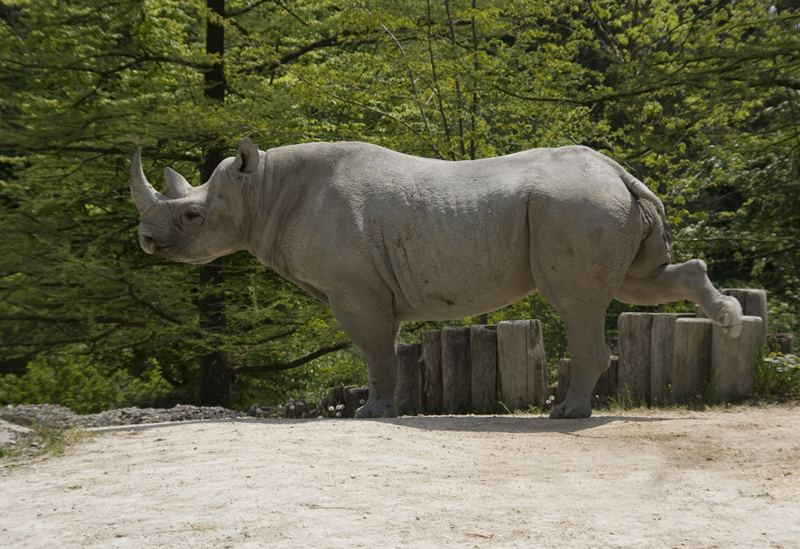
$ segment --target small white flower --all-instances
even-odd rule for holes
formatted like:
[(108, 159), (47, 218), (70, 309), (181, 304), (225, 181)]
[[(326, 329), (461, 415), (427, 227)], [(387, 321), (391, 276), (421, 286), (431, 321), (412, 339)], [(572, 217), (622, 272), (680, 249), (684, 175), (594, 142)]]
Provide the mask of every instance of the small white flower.
[(342, 417), (342, 413), (341, 412), (337, 412), (336, 415), (337, 418), (341, 418)]
[(334, 407), (333, 406), (329, 406), (328, 409), (328, 411), (332, 412), (334, 411)]
[(290, 410), (294, 410), (295, 409), (295, 405), (290, 405)]
[(364, 405), (365, 404), (365, 400), (363, 399), (362, 399), (359, 401), (361, 405)]
[(336, 409), (338, 410), (342, 410), (345, 409), (345, 405), (343, 404), (339, 404), (341, 405), (337, 405)]

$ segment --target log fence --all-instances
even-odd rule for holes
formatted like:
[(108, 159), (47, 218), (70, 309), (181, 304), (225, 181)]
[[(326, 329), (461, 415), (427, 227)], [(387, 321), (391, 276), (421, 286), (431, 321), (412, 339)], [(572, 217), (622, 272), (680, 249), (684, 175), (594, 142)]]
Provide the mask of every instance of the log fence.
[[(609, 368), (601, 375), (592, 393), (592, 406), (596, 407), (617, 398), (644, 402), (653, 406), (687, 402), (707, 393), (717, 400), (750, 394), (754, 386), (754, 376), (759, 350), (763, 345), (786, 354), (795, 353), (795, 337), (790, 334), (767, 334), (766, 291), (747, 289), (726, 289), (722, 293), (735, 297), (742, 305), (744, 313), (742, 332), (739, 338), (731, 339), (698, 308), (696, 313), (623, 313), (619, 318), (619, 356), (611, 357)], [(570, 359), (562, 359), (559, 364), (557, 384), (550, 388), (540, 320), (524, 320), (466, 327), (452, 326), (436, 331), (422, 331), (419, 344), (397, 345), (400, 366), (398, 374), (397, 405), (401, 415), (418, 414), (490, 413), (542, 405), (550, 394), (555, 394), (556, 403), (564, 401), (570, 385)]]

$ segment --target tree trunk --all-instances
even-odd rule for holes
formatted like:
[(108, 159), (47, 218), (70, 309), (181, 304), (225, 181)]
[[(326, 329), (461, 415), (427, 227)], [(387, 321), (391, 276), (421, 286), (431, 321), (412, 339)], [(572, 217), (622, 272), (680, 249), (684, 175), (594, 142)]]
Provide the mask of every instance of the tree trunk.
[[(200, 267), (200, 284), (203, 296), (199, 301), (198, 308), (201, 328), (213, 333), (206, 353), (199, 358), (199, 399), (201, 405), (231, 408), (231, 373), (228, 367), (227, 353), (220, 349), (222, 342), (222, 335), (226, 327), (224, 280), (224, 258), (220, 258)], [(204, 75), (205, 88), (204, 95), (210, 100), (224, 103), (226, 88), (223, 60), (225, 46), (224, 27), (210, 17), (207, 22), (206, 53), (217, 56), (218, 62), (209, 66)], [(214, 144), (206, 153), (204, 162), (201, 167), (201, 182), (206, 182), (211, 176), (214, 169), (225, 156), (219, 145)], [(214, 14), (225, 17), (225, 0), (207, 0), (207, 7)]]

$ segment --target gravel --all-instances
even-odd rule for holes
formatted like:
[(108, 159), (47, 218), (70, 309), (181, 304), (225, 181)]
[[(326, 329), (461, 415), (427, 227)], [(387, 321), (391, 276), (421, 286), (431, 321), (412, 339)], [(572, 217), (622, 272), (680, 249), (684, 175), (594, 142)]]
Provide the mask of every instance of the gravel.
[(96, 414), (78, 415), (65, 406), (49, 405), (10, 405), (0, 408), (0, 445), (13, 445), (18, 436), (26, 432), (19, 429), (14, 429), (13, 426), (30, 427), (37, 424), (63, 429), (76, 427), (89, 428), (197, 420), (238, 418), (247, 416), (246, 412), (240, 412), (220, 407), (201, 407), (189, 405), (178, 405), (170, 409), (144, 408), (131, 407), (101, 412)]

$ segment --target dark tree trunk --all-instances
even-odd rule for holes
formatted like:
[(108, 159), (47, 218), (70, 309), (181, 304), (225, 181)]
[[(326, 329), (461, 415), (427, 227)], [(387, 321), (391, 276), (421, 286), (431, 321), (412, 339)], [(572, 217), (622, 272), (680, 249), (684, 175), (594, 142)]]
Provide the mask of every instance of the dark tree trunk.
[(227, 352), (221, 349), (223, 333), (226, 327), (224, 280), (224, 258), (219, 258), (206, 265), (202, 265), (200, 270), (201, 290), (204, 295), (199, 301), (198, 307), (201, 328), (209, 334), (209, 346), (205, 354), (199, 358), (200, 378), (199, 397), (201, 406), (214, 406), (231, 407), (231, 373), (228, 367)]
[[(212, 334), (207, 352), (200, 357), (199, 401), (201, 405), (231, 407), (231, 374), (228, 364), (227, 353), (221, 349), (223, 333), (226, 327), (224, 280), (224, 258), (220, 258), (200, 267), (200, 284), (203, 295), (198, 304), (201, 328)], [(213, 101), (224, 102), (226, 89), (223, 59), (225, 48), (224, 27), (210, 17), (207, 23), (206, 52), (217, 56), (218, 62), (209, 66), (204, 75), (205, 86), (204, 95)], [(220, 146), (215, 144), (205, 153), (205, 160), (201, 168), (201, 179), (203, 183), (208, 180), (217, 164), (224, 158), (224, 153)], [(212, 13), (221, 17), (225, 16), (225, 0), (207, 0), (207, 7)]]

